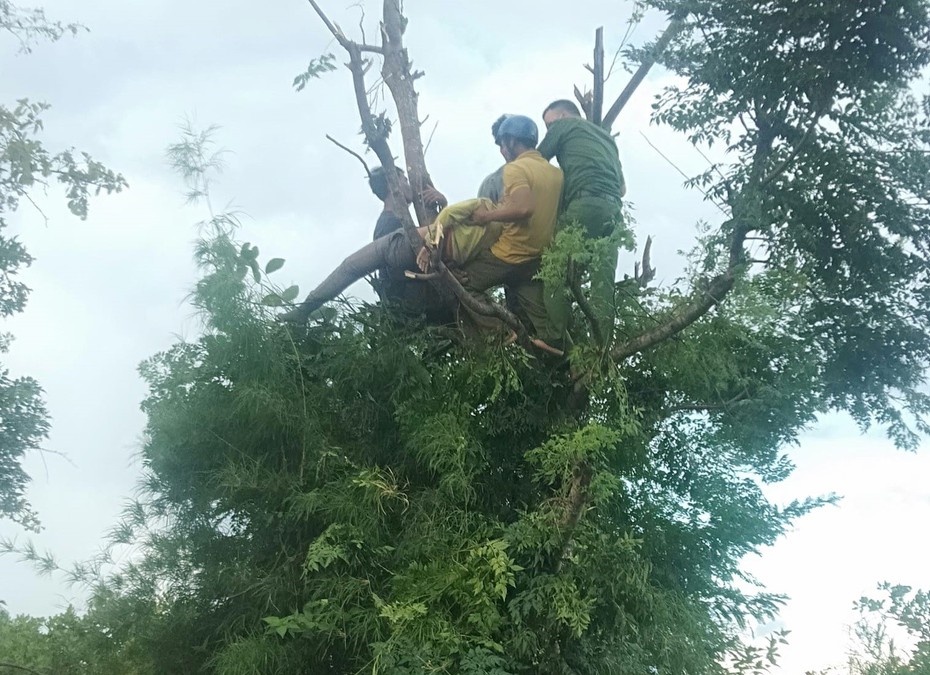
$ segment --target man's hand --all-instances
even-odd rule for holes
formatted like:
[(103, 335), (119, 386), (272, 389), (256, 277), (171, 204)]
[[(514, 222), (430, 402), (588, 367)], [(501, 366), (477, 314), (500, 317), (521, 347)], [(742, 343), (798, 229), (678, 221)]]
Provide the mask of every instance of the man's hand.
[(425, 204), (439, 207), (440, 209), (445, 208), (448, 204), (447, 198), (433, 186), (427, 186), (421, 193), (421, 197)]
[(490, 214), (493, 212), (482, 202), (471, 215), (471, 222), (474, 224), (485, 224), (492, 221), (493, 219)]
[(431, 250), (424, 245), (418, 253), (416, 261), (419, 268), (423, 273), (429, 273), (431, 266)]

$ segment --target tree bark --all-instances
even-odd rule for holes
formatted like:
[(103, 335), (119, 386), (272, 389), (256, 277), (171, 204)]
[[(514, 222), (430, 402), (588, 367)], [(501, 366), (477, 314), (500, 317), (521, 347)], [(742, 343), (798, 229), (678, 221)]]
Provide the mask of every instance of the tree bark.
[(405, 20), (401, 13), (400, 0), (384, 0), (383, 9), (382, 38), (383, 67), (382, 76), (391, 93), (396, 106), (401, 133), (407, 173), (413, 190), (413, 203), (418, 222), (422, 226), (432, 223), (437, 214), (425, 205), (420, 194), (425, 187), (433, 185), (426, 166), (424, 148), (420, 131), (421, 127), (418, 110), (418, 95), (413, 84), (422, 74), (411, 71), (411, 63), (403, 43)]
[(604, 67), (605, 56), (604, 47), (604, 30), (602, 26), (596, 30), (593, 63), (593, 86), (591, 107), (589, 119), (592, 123), (600, 125), (602, 123), (604, 99), (605, 78)]

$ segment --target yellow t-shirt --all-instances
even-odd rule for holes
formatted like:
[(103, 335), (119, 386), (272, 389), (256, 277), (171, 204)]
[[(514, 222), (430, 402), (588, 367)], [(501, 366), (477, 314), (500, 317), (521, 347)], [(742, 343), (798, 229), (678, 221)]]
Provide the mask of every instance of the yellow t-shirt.
[(513, 223), (505, 223), (500, 237), (491, 249), (493, 255), (504, 262), (518, 264), (540, 257), (553, 238), (557, 219), (563, 179), (562, 171), (553, 166), (536, 151), (526, 151), (513, 161), (506, 164), (503, 171), (504, 203), (516, 189), (527, 187), (532, 190), (535, 204), (534, 213), (529, 219)]

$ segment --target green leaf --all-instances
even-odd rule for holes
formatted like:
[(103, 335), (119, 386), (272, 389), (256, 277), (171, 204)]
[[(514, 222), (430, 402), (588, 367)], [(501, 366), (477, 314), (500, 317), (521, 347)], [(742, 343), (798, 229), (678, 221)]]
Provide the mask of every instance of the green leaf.
[(285, 262), (284, 258), (274, 258), (269, 260), (265, 267), (265, 273), (270, 274), (282, 268)]
[[(261, 283), (261, 271), (256, 259), (251, 259), (248, 264), (252, 271), (254, 279), (256, 283)], [(253, 250), (257, 252), (257, 248)]]
[(281, 298), (286, 302), (292, 302), (298, 297), (299, 293), (299, 287), (300, 286), (296, 285), (291, 286), (281, 293)]
[(277, 293), (272, 293), (267, 295), (261, 300), (261, 304), (265, 306), (274, 307), (278, 307), (283, 306), (284, 302), (281, 297)]

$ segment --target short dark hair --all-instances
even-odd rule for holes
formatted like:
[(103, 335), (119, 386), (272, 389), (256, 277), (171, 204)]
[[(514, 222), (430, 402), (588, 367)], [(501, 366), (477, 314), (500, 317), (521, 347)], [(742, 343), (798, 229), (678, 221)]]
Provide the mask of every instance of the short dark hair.
[[(369, 179), (369, 185), (373, 193), (382, 201), (386, 200), (389, 194), (389, 189), (387, 177), (384, 168), (380, 166), (370, 172)], [(405, 173), (398, 167), (394, 167), (402, 178)]]
[(497, 118), (494, 122), (491, 127), (492, 135), (496, 144), (500, 145), (499, 134), (499, 130), (504, 121), (511, 115), (507, 114), (504, 114)]
[(578, 107), (572, 101), (565, 99), (560, 99), (549, 104), (543, 112), (543, 116), (544, 116), (551, 111), (562, 111), (581, 118), (581, 113)]

